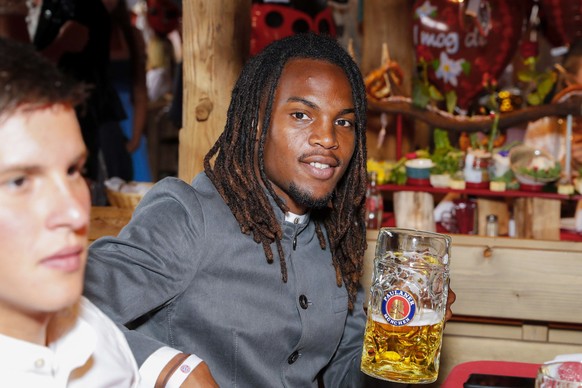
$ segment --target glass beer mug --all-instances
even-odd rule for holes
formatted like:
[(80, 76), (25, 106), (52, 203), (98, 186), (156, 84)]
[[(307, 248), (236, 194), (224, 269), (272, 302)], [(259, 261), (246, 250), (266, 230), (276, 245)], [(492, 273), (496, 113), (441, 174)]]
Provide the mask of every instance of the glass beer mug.
[(437, 380), (448, 289), (450, 249), (451, 237), (441, 234), (408, 229), (392, 228), (382, 228), (379, 232), (374, 263), (374, 271), (368, 308), (361, 367), (362, 371), (370, 376), (389, 381), (405, 383), (430, 383)]
[(582, 362), (578, 361), (553, 361), (541, 365), (536, 378), (535, 388), (582, 388)]

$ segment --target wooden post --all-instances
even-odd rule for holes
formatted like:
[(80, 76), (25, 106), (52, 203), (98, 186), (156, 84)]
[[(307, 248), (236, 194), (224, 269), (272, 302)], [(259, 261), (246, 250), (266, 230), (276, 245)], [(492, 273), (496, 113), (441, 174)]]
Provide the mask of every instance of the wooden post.
[[(404, 74), (402, 89), (407, 96), (411, 96), (412, 88), (412, 77), (415, 70), (415, 59), (411, 24), (412, 18), (412, 2), (408, 0), (366, 0), (363, 6), (363, 25), (361, 69), (364, 75), (381, 66), (382, 52), (382, 46), (385, 42), (389, 49), (391, 59), (399, 64)], [(379, 113), (369, 112), (368, 117), (368, 156), (377, 159), (397, 159), (396, 150), (400, 149), (403, 155), (417, 148), (426, 148), (431, 138), (425, 124), (416, 123), (405, 116), (402, 122), (402, 137), (399, 141), (396, 137), (397, 124), (395, 115), (389, 115), (389, 122), (385, 139), (382, 147), (377, 150), (378, 134), (381, 127)]]
[(231, 91), (249, 52), (251, 23), (250, 18), (251, 0), (189, 0), (183, 2), (183, 50), (184, 54), (183, 71), (184, 82), (183, 127), (180, 132), (179, 160), (178, 177), (189, 183), (195, 175), (203, 170), (203, 159), (224, 128)]
[(403, 228), (409, 228), (435, 232), (436, 228), (434, 217), (434, 200), (431, 193), (405, 191), (394, 192), (394, 206), (396, 226)]
[(561, 202), (557, 199), (533, 198), (528, 197), (526, 198), (517, 198), (514, 203), (514, 217), (516, 224), (517, 237), (544, 240), (560, 240), (560, 214)]
[(403, 88), (409, 95), (411, 91), (411, 84), (414, 61), (414, 47), (412, 41), (411, 15), (412, 6), (409, 0), (366, 0), (363, 11), (364, 25), (362, 45), (362, 55), (361, 66), (362, 72), (367, 73), (381, 65), (382, 51), (382, 44), (386, 43), (389, 49), (391, 59), (398, 62), (404, 73)]

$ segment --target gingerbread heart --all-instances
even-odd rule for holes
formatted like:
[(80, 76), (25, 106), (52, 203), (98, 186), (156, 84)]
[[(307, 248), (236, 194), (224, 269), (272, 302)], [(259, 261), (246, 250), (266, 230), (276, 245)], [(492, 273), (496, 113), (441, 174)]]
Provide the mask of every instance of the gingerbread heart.
[(527, 9), (527, 2), (511, 0), (471, 0), (460, 2), (445, 0), (418, 0), (413, 7), (413, 36), (417, 60), (425, 60), (428, 64), (428, 80), (443, 93), (453, 90), (457, 95), (457, 103), (460, 108), (467, 109), (471, 102), (484, 87), (484, 81), (498, 78), (515, 54), (521, 36), (522, 26)]

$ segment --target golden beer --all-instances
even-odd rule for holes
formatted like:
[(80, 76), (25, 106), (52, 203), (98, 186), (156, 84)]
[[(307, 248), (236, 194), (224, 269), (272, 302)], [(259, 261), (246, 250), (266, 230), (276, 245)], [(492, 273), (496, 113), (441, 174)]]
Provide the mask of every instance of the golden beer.
[(438, 319), (438, 313), (428, 310), (423, 314), (423, 318), (417, 321), (413, 321), (406, 325), (400, 326), (390, 325), (382, 315), (369, 311), (363, 347), (361, 368), (363, 372), (374, 377), (379, 377), (391, 381), (411, 383), (427, 383), (434, 382), (438, 376), (440, 350), (442, 339), (443, 319)]

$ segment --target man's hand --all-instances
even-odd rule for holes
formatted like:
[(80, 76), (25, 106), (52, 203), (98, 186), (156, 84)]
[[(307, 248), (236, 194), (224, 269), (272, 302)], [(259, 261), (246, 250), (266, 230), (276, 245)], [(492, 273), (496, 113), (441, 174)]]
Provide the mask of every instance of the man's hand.
[(89, 28), (73, 20), (69, 20), (62, 25), (58, 35), (52, 43), (47, 48), (42, 51), (43, 55), (56, 62), (58, 61), (65, 52), (79, 52), (84, 49), (89, 39)]
[(75, 21), (69, 20), (63, 24), (59, 32), (57, 39), (59, 39), (66, 50), (70, 52), (78, 52), (82, 51), (85, 47), (88, 41), (89, 37), (89, 31), (88, 27)]
[(451, 289), (449, 285), (447, 302), (446, 309), (445, 322), (449, 320), (451, 318), (453, 314), (451, 309), (451, 305), (455, 302), (456, 299), (456, 295)]
[(206, 363), (202, 361), (188, 376), (181, 386), (183, 388), (210, 388), (214, 387), (218, 388), (219, 386), (215, 381)]

